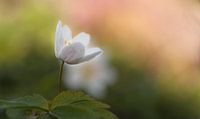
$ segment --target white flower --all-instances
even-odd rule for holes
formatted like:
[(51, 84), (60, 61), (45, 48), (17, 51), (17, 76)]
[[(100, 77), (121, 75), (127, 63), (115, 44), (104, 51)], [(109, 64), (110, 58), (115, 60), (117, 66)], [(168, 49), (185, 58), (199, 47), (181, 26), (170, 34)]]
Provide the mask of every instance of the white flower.
[(78, 35), (73, 38), (72, 37), (72, 33), (69, 27), (65, 25), (66, 26), (62, 26), (62, 24), (60, 20), (57, 25), (55, 36), (55, 56), (59, 59), (63, 61), (68, 64), (78, 64), (83, 62), (88, 61), (92, 59), (98, 55), (101, 54), (102, 50), (101, 49), (96, 47), (94, 48), (89, 48), (87, 47), (90, 41), (90, 35), (83, 32), (79, 33)]
[(82, 64), (78, 66), (68, 66), (65, 75), (65, 85), (72, 89), (78, 90), (80, 89), (84, 90), (90, 94), (91, 95), (97, 98), (103, 98), (105, 95), (107, 86), (109, 86), (113, 84), (116, 78), (116, 73), (115, 69), (111, 67), (108, 61), (107, 54), (106, 56), (104, 51), (104, 55), (103, 55), (88, 63)]

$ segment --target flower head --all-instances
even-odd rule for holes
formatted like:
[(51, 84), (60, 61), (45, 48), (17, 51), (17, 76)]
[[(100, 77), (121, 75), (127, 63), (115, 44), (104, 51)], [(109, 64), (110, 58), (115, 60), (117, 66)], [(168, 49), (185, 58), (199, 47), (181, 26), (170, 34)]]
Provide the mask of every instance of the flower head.
[(90, 41), (90, 35), (86, 33), (82, 32), (78, 34), (78, 35), (73, 38), (72, 37), (72, 33), (69, 27), (65, 25), (66, 26), (62, 26), (62, 24), (60, 20), (57, 25), (55, 36), (55, 56), (59, 59), (63, 61), (68, 64), (78, 64), (83, 62), (88, 61), (92, 59), (98, 55), (102, 53), (102, 51), (101, 49), (97, 47), (93, 48), (89, 48), (87, 47)]

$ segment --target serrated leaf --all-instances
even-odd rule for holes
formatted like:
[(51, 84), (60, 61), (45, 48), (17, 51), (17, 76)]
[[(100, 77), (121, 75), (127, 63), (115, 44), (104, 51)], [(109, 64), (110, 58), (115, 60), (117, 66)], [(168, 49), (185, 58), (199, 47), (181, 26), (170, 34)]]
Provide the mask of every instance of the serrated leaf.
[(72, 104), (84, 102), (92, 103), (94, 105), (101, 108), (109, 108), (109, 105), (96, 101), (92, 98), (90, 96), (86, 95), (82, 92), (72, 91), (66, 91), (59, 94), (59, 95), (55, 97), (51, 104), (50, 109), (53, 109), (60, 106), (66, 106), (70, 104)]
[[(117, 117), (109, 111), (106, 109), (110, 107), (106, 104), (97, 101), (81, 92), (69, 91), (65, 91), (60, 94), (54, 98), (54, 99), (49, 105), (48, 101), (41, 96), (39, 95), (27, 96), (10, 101), (2, 100), (0, 100), (0, 108), (8, 109), (7, 110), (7, 115), (12, 119), (23, 119), (21, 118), (28, 119), (68, 119), (66, 118), (75, 119), (117, 119)], [(29, 112), (31, 113), (27, 113), (27, 109)]]
[(97, 101), (81, 92), (67, 91), (66, 91), (57, 96), (56, 97), (52, 102), (51, 109), (51, 114), (58, 118), (59, 119), (68, 119), (66, 118), (75, 119), (117, 119), (117, 117), (106, 109), (110, 107), (108, 105)]
[(58, 107), (53, 110), (52, 111), (53, 115), (57, 117), (59, 119), (68, 119), (66, 118), (75, 119), (117, 119), (117, 117), (113, 114), (107, 110), (104, 109), (87, 107), (75, 105), (67, 105), (69, 106)]
[(80, 106), (84, 106), (90, 108), (105, 108), (106, 109), (110, 107), (111, 106), (107, 106), (109, 105), (93, 100), (95, 101), (84, 101), (76, 103), (73, 103), (73, 105)]
[(11, 101), (1, 100), (0, 101), (0, 108), (36, 108), (44, 110), (48, 110), (48, 103), (46, 99), (39, 95), (34, 95), (32, 96), (27, 96), (16, 99)]
[(54, 109), (52, 112), (58, 119), (65, 119), (69, 118), (72, 119), (96, 119), (94, 114), (91, 113), (90, 110), (86, 109), (82, 107), (72, 105), (68, 105), (68, 106), (59, 107)]

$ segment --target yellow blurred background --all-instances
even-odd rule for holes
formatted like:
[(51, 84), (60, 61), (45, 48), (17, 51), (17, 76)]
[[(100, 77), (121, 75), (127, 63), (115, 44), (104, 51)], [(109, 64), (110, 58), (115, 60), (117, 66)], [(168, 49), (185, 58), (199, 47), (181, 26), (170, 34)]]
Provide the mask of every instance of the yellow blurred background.
[[(196, 119), (200, 118), (200, 25), (200, 0), (122, 0), (60, 0), (0, 0), (0, 98), (10, 98), (32, 93), (38, 93), (50, 98), (57, 93), (57, 86), (59, 63), (54, 54), (54, 34), (57, 21), (61, 20), (71, 28), (74, 35), (83, 31), (91, 34), (92, 41), (100, 47), (105, 48), (110, 58), (109, 65), (115, 68), (116, 74), (114, 83), (105, 89), (105, 95), (102, 100), (111, 105), (111, 109), (120, 119)], [(66, 85), (66, 89), (70, 88)]]

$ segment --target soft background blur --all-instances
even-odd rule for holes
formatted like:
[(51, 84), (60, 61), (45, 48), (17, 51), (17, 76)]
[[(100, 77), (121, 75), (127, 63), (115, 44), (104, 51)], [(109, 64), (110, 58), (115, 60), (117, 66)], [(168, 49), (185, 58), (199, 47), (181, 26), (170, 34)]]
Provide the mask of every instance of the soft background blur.
[(109, 64), (118, 73), (115, 76), (115, 82), (107, 87), (104, 98), (99, 99), (111, 105), (111, 111), (115, 113), (121, 119), (200, 119), (200, 0), (116, 0), (17, 0), (0, 0), (0, 98), (8, 99), (34, 93), (38, 93), (50, 99), (57, 94), (57, 86), (59, 63), (54, 54), (54, 37), (55, 27), (59, 18), (66, 24), (70, 26), (74, 35), (82, 31), (89, 33), (92, 37), (92, 41), (97, 45), (106, 49), (109, 53)]

